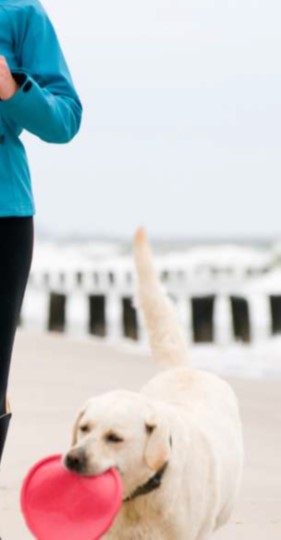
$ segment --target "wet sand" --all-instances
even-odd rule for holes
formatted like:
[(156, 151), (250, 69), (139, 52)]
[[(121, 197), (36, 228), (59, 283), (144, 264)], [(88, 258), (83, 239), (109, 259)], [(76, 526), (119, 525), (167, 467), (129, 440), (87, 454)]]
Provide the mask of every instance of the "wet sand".
[[(0, 474), (0, 527), (2, 540), (27, 540), (33, 538), (25, 526), (19, 507), (19, 494), (22, 481), (27, 471), (38, 459), (51, 454), (64, 452), (69, 447), (71, 436), (71, 426), (77, 409), (90, 395), (121, 387), (136, 390), (157, 370), (148, 357), (133, 353), (130, 347), (121, 351), (98, 340), (81, 340), (53, 335), (36, 334), (19, 331), (16, 339), (9, 391), (13, 414), (11, 427)], [(239, 397), (244, 427), (246, 447), (246, 460), (243, 484), (238, 503), (231, 522), (214, 536), (218, 540), (281, 540), (281, 380), (249, 380), (229, 379)]]

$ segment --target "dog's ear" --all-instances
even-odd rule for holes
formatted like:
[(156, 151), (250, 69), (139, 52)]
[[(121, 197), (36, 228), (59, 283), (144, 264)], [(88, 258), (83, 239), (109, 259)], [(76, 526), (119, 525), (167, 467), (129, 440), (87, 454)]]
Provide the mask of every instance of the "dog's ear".
[(74, 446), (77, 442), (78, 430), (78, 426), (81, 419), (85, 411), (85, 407), (81, 408), (83, 409), (80, 409), (76, 417), (73, 427), (72, 433), (72, 437), (71, 446)]
[(170, 431), (168, 426), (164, 419), (154, 418), (153, 417), (146, 421), (145, 427), (147, 435), (147, 443), (145, 449), (145, 461), (149, 468), (155, 472), (161, 469), (169, 460), (171, 448), (170, 441)]

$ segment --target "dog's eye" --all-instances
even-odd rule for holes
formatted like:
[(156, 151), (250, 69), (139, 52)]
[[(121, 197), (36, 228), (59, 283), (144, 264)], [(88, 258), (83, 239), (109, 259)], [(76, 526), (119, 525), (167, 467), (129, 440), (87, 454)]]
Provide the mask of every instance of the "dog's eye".
[(81, 432), (86, 433), (88, 433), (90, 430), (90, 426), (88, 425), (82, 425), (84, 426), (80, 426), (80, 428), (79, 428)]
[(113, 433), (110, 433), (106, 435), (106, 441), (112, 443), (118, 443), (123, 442), (123, 439), (119, 436), (118, 435)]

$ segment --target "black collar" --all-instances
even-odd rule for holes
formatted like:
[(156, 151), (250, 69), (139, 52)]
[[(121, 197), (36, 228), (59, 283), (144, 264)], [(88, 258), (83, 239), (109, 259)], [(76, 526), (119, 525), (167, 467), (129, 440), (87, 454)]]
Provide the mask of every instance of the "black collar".
[(157, 489), (161, 486), (161, 482), (168, 465), (167, 461), (162, 468), (152, 477), (144, 484), (136, 488), (131, 495), (129, 495), (125, 500), (124, 498), (123, 502), (127, 502), (131, 501), (140, 496), (145, 495)]

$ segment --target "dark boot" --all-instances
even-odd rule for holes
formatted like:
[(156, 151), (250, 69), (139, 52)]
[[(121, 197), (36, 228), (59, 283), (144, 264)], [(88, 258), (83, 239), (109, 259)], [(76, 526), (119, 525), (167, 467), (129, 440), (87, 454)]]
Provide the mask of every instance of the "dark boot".
[(1, 464), (1, 459), (2, 457), (6, 439), (10, 421), (12, 414), (10, 411), (10, 409), (8, 401), (7, 402), (6, 410), (7, 412), (6, 413), (0, 416), (0, 462)]

